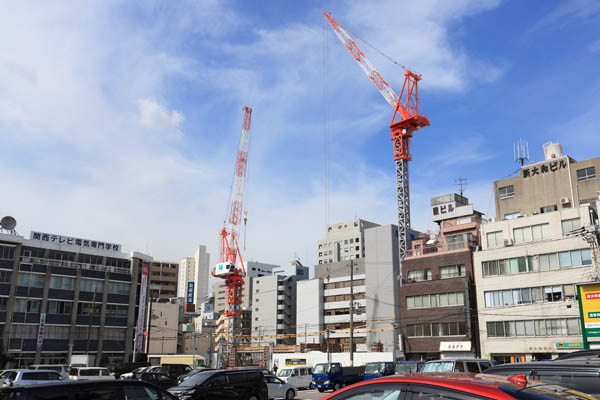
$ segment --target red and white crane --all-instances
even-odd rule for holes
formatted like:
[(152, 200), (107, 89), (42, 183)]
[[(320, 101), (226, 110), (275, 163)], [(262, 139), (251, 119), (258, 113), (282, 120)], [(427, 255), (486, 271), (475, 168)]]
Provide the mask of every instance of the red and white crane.
[[(393, 143), (393, 152), (396, 168), (397, 197), (398, 207), (398, 228), (400, 260), (404, 258), (407, 250), (410, 227), (410, 207), (408, 163), (411, 159), (409, 148), (409, 140), (412, 136), (413, 132), (430, 124), (429, 120), (424, 116), (419, 114), (418, 82), (422, 77), (406, 68), (405, 73), (405, 78), (399, 97), (374, 67), (352, 38), (348, 34), (327, 12), (322, 13), (330, 24), (336, 35), (348, 50), (368, 77), (375, 85), (384, 98), (394, 109), (394, 113), (390, 123), (391, 139)], [(398, 115), (399, 120), (395, 121)]]
[(230, 318), (231, 333), (235, 344), (235, 340), (241, 333), (241, 319), (242, 289), (246, 272), (240, 251), (239, 240), (243, 209), (243, 201), (248, 153), (248, 147), (252, 109), (248, 107), (243, 107), (244, 113), (242, 128), (228, 206), (223, 228), (220, 233), (221, 239), (219, 261), (211, 271), (212, 276), (226, 280), (227, 292), (227, 307), (225, 315)]

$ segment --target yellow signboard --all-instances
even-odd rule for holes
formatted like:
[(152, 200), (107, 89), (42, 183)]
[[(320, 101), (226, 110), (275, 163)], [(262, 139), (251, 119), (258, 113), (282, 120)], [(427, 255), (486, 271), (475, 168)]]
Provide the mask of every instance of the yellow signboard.
[(600, 284), (584, 284), (582, 285), (578, 285), (579, 296), (580, 314), (582, 322), (582, 331), (585, 343), (588, 338), (600, 337)]

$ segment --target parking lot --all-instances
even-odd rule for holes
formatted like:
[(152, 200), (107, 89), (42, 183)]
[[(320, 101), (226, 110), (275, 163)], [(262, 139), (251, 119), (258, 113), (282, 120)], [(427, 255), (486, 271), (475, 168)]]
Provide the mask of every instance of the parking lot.
[(332, 393), (332, 391), (327, 391), (323, 393), (318, 392), (320, 391), (314, 390), (299, 390), (297, 395), (295, 399), (304, 400), (318, 400), (326, 396), (327, 395)]

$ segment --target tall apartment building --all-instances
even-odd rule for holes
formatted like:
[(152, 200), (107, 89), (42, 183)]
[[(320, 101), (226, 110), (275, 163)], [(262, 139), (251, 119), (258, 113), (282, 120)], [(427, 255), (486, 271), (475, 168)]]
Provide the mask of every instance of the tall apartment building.
[[(218, 319), (215, 334), (214, 348), (217, 353), (221, 353), (225, 350), (227, 345), (231, 342), (232, 338), (231, 327), (231, 318), (226, 316), (225, 314), (221, 314)], [(241, 337), (237, 339), (239, 344), (248, 344), (252, 341), (250, 340), (251, 332), (251, 310), (242, 310), (242, 315), (240, 316), (241, 328)], [(219, 359), (223, 359), (220, 356)]]
[(317, 241), (318, 264), (323, 264), (332, 263), (354, 259), (364, 258), (365, 254), (364, 241), (364, 230), (370, 228), (380, 225), (357, 218), (350, 221), (327, 225), (326, 230), (326, 238)]
[(407, 359), (422, 360), (456, 357), (473, 357), (479, 354), (479, 339), (476, 313), (477, 306), (475, 294), (473, 267), (473, 251), (479, 243), (479, 232), (482, 221), (482, 214), (476, 211), (466, 198), (457, 194), (451, 194), (436, 197), (431, 200), (432, 216), (433, 221), (438, 223), (440, 228), (439, 234), (434, 237), (423, 235), (413, 240), (411, 247), (402, 263), (401, 318), (402, 347)]
[[(249, 309), (251, 305), (252, 278), (272, 275), (272, 270), (275, 268), (279, 268), (280, 266), (272, 264), (268, 264), (254, 261), (248, 261), (246, 264), (246, 275), (242, 289), (242, 309)], [(216, 312), (221, 313), (225, 312), (227, 301), (227, 288), (224, 280), (218, 280), (213, 286), (213, 294), (215, 298), (214, 303), (214, 308)]]
[(150, 274), (149, 278), (150, 284), (150, 296), (154, 299), (160, 299), (167, 300), (174, 297), (177, 297), (178, 293), (178, 276), (179, 264), (175, 262), (153, 261), (150, 266)]
[(496, 218), (500, 220), (576, 207), (582, 204), (591, 204), (594, 208), (600, 187), (600, 182), (597, 172), (600, 168), (600, 157), (577, 162), (569, 156), (563, 154), (561, 144), (547, 143), (544, 147), (544, 161), (525, 165), (521, 167), (519, 176), (494, 182), (494, 188), (496, 204)]
[[(137, 252), (123, 253), (119, 244), (32, 231), (29, 239), (13, 234), (0, 233), (0, 328), (5, 353), (14, 359), (17, 365), (68, 363), (69, 354), (96, 354), (96, 364), (107, 358), (113, 362), (125, 362), (132, 352), (134, 343), (134, 326), (141, 326), (139, 333), (144, 329), (145, 302), (142, 302), (142, 315), (138, 318), (141, 281), (148, 281), (147, 276), (142, 279), (143, 271), (148, 271), (152, 258)], [(136, 345), (143, 349), (143, 335), (139, 335)], [(147, 296), (147, 285), (142, 296)]]
[(179, 282), (178, 297), (182, 297), (186, 299), (186, 304), (193, 304), (199, 307), (204, 298), (209, 295), (208, 285), (210, 274), (210, 256), (205, 245), (199, 245), (196, 250), (193, 258), (185, 258), (181, 260), (179, 276)]
[(268, 276), (252, 278), (252, 312), (251, 317), (252, 337), (259, 337), (253, 341), (260, 343), (272, 343), (276, 345), (280, 345), (295, 344), (296, 340), (293, 336), (296, 332), (296, 276), (287, 277), (279, 275)]
[(503, 362), (539, 360), (549, 359), (570, 350), (582, 341), (576, 284), (590, 282), (598, 277), (598, 268), (593, 266), (589, 244), (580, 237), (569, 234), (579, 227), (598, 223), (596, 212), (586, 203), (579, 207), (564, 209), (513, 219), (493, 222), (482, 225), (482, 251), (475, 252), (474, 261), (482, 355)]

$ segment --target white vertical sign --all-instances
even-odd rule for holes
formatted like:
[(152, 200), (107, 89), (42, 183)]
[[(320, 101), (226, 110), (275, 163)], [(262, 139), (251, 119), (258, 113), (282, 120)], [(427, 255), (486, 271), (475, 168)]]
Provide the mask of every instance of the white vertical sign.
[(40, 319), (38, 332), (37, 341), (37, 349), (41, 349), (43, 344), (43, 340), (45, 325), (46, 313), (41, 313), (40, 315)]
[(138, 309), (139, 309), (136, 332), (136, 352), (141, 352), (143, 348), (144, 332), (145, 311), (146, 303), (147, 296), (146, 295), (148, 283), (148, 275), (149, 265), (145, 263), (142, 266), (142, 272), (140, 292)]

